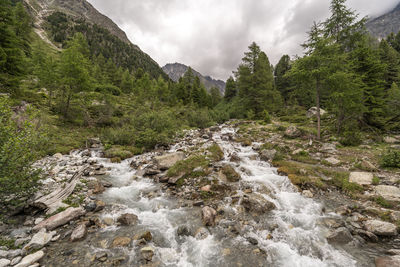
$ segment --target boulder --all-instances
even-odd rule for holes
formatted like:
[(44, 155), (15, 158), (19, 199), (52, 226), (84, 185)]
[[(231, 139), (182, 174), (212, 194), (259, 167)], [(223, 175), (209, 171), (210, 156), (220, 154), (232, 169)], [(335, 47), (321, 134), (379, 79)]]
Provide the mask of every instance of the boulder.
[(340, 164), (340, 160), (337, 159), (333, 157), (328, 157), (330, 158), (326, 158), (325, 161), (329, 163), (331, 165), (335, 166)]
[(127, 237), (116, 237), (113, 241), (111, 246), (112, 248), (119, 247), (127, 247), (131, 242), (131, 238)]
[(151, 232), (149, 231), (144, 231), (144, 232), (137, 234), (132, 238), (135, 240), (139, 240), (143, 239), (147, 241), (148, 242), (150, 242), (152, 239), (153, 238)]
[(314, 197), (313, 193), (309, 190), (303, 190), (302, 193), (302, 195), (308, 198), (313, 198)]
[(166, 170), (173, 166), (175, 163), (185, 158), (185, 154), (182, 152), (174, 152), (176, 153), (171, 153), (160, 156), (158, 156), (154, 157), (154, 161), (158, 168), (162, 170)]
[(33, 250), (37, 250), (42, 248), (48, 244), (56, 233), (56, 232), (52, 231), (54, 232), (47, 233), (45, 228), (42, 228), (39, 232), (34, 235), (29, 243), (23, 247), (23, 251), (24, 251), (28, 253), (32, 251)]
[(400, 188), (399, 188), (395, 186), (381, 185), (379, 185), (375, 187), (375, 190), (376, 194), (377, 194), (388, 200), (395, 201), (400, 201)]
[(207, 226), (215, 226), (215, 216), (216, 218), (217, 212), (212, 208), (207, 206), (202, 208), (202, 220), (204, 225)]
[(27, 267), (32, 265), (39, 261), (44, 256), (44, 252), (42, 251), (38, 251), (38, 252), (28, 255), (23, 258), (19, 264), (15, 265), (15, 267)]
[(374, 234), (380, 236), (396, 236), (397, 234), (397, 226), (391, 223), (377, 220), (369, 220), (364, 223), (364, 225), (366, 230), (373, 233)]
[[(317, 115), (317, 107), (312, 107), (307, 111), (306, 116), (309, 118), (316, 117)], [(320, 108), (320, 115), (322, 116), (327, 113), (325, 110)]]
[(297, 127), (293, 126), (289, 126), (286, 130), (284, 134), (284, 136), (288, 137), (289, 138), (296, 138), (301, 136), (301, 132)]
[(240, 162), (241, 160), (238, 154), (237, 153), (233, 153), (230, 158), (230, 161), (233, 162)]
[(396, 255), (398, 256), (386, 257), (379, 257), (375, 259), (375, 263), (376, 267), (391, 267), (400, 266), (400, 256)]
[(10, 265), (11, 263), (11, 261), (7, 259), (0, 259), (0, 267), (5, 267)]
[(352, 241), (353, 239), (351, 234), (348, 229), (344, 227), (340, 227), (333, 232), (328, 235), (327, 238), (328, 242), (332, 244), (346, 244)]
[(177, 235), (180, 236), (189, 236), (190, 234), (190, 232), (187, 226), (186, 225), (182, 225), (178, 227), (177, 230)]
[(79, 241), (84, 239), (87, 233), (87, 229), (85, 224), (81, 224), (75, 228), (71, 235), (71, 240), (72, 242)]
[(102, 183), (96, 179), (96, 180), (89, 181), (88, 184), (88, 188), (92, 190), (93, 194), (100, 194), (104, 192), (105, 190), (105, 189)]
[(377, 167), (369, 161), (367, 160), (362, 160), (360, 164), (361, 168), (368, 171), (376, 171), (377, 169)]
[(400, 141), (396, 138), (388, 136), (384, 137), (384, 142), (385, 142), (389, 144), (395, 144), (399, 142)]
[(337, 152), (336, 145), (334, 144), (328, 143), (324, 143), (320, 149), (319, 150), (320, 152), (333, 154)]
[(135, 214), (125, 213), (118, 217), (117, 222), (121, 224), (122, 225), (132, 225), (137, 223), (138, 219), (138, 218)]
[(350, 174), (349, 181), (353, 183), (356, 183), (360, 185), (371, 185), (373, 180), (373, 174), (368, 172), (351, 172)]
[(275, 149), (267, 150), (268, 149), (263, 149), (260, 153), (260, 159), (264, 161), (272, 161), (274, 159), (277, 152)]
[(140, 250), (140, 251), (143, 258), (144, 259), (147, 261), (151, 261), (154, 255), (154, 249), (151, 247), (145, 247)]
[(263, 197), (259, 195), (255, 194), (251, 194), (249, 195), (245, 195), (243, 198), (241, 203), (247, 212), (249, 212), (256, 216), (266, 213), (276, 208), (275, 204), (267, 200)]
[(76, 208), (70, 207), (64, 211), (57, 214), (43, 221), (37, 225), (32, 230), (37, 231), (43, 228), (45, 228), (48, 230), (52, 230), (67, 223), (80, 217), (85, 214), (85, 212), (83, 208)]
[(234, 168), (231, 166), (227, 164), (225, 165), (224, 165), (219, 173), (220, 179), (224, 181), (233, 182), (238, 182), (241, 178), (240, 174), (236, 172)]

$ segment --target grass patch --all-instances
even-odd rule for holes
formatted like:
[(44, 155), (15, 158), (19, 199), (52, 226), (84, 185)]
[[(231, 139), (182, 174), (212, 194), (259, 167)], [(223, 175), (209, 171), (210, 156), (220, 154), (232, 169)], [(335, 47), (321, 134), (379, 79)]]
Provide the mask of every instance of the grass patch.
[(318, 162), (318, 160), (314, 159), (310, 156), (308, 152), (303, 150), (303, 151), (300, 152), (291, 156), (292, 160), (294, 160), (300, 162), (311, 164), (317, 164)]
[(218, 144), (214, 143), (208, 149), (208, 150), (210, 153), (210, 155), (208, 157), (213, 161), (220, 161), (224, 158), (224, 154), (222, 150)]
[(20, 247), (15, 246), (15, 240), (13, 239), (6, 239), (2, 237), (0, 237), (0, 247), (6, 247), (8, 249), (17, 249)]
[(379, 205), (385, 208), (392, 208), (393, 206), (392, 204), (382, 197), (380, 196), (373, 198), (373, 201)]
[(205, 171), (195, 172), (193, 172), (194, 169), (198, 167), (202, 167), (203, 170), (207, 168), (209, 163), (209, 162), (204, 155), (195, 155), (183, 160), (178, 162), (168, 170), (167, 175), (169, 177), (174, 177), (181, 176), (186, 178), (189, 177), (198, 177), (204, 175), (206, 175)]
[(134, 154), (125, 147), (121, 146), (112, 146), (112, 147), (105, 151), (105, 157), (113, 159), (114, 158), (118, 158), (121, 160), (122, 160), (133, 157)]
[(221, 170), (223, 174), (224, 174), (229, 182), (235, 182), (239, 181), (241, 177), (240, 174), (237, 173), (232, 166), (228, 165), (224, 165), (226, 166), (223, 166), (222, 170)]
[(378, 177), (374, 176), (372, 182), (373, 185), (379, 185), (380, 181), (380, 179)]

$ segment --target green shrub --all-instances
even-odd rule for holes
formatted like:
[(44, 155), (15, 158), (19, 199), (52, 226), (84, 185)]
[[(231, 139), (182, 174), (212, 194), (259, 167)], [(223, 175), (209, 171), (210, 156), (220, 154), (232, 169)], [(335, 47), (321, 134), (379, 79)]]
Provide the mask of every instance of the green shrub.
[(105, 157), (108, 158), (113, 159), (118, 158), (121, 160), (122, 160), (133, 157), (133, 153), (129, 151), (123, 147), (118, 146), (114, 146), (109, 149), (105, 151)]
[(382, 155), (381, 166), (383, 167), (400, 168), (400, 151), (394, 150), (390, 150), (386, 152), (386, 153)]
[(362, 137), (361, 133), (357, 131), (352, 131), (348, 130), (343, 133), (341, 138), (340, 139), (340, 143), (345, 146), (357, 146), (361, 144), (362, 142)]
[(107, 128), (103, 129), (101, 135), (101, 139), (104, 144), (119, 145), (124, 145), (122, 146), (131, 145), (134, 143), (134, 138), (133, 131), (131, 128), (127, 127), (123, 127), (119, 128)]
[(39, 177), (40, 171), (36, 170), (31, 167), (32, 163), (40, 156), (40, 150), (44, 141), (42, 133), (38, 132), (33, 124), (28, 121), (21, 118), (14, 118), (8, 103), (8, 99), (0, 97), (0, 203), (2, 203), (0, 210), (10, 205), (18, 205), (24, 202), (30, 196), (34, 193)]
[(167, 175), (169, 177), (173, 177), (177, 176), (182, 175), (186, 177), (200, 176), (206, 173), (194, 173), (193, 170), (198, 167), (207, 168), (209, 163), (205, 156), (201, 155), (195, 155), (183, 160), (178, 162), (168, 170)]
[(269, 113), (267, 112), (269, 111), (264, 110), (264, 116), (263, 121), (268, 124), (271, 123), (271, 117)]
[(103, 93), (108, 93), (116, 96), (120, 96), (121, 94), (121, 89), (111, 84), (103, 84), (101, 85), (97, 85), (95, 89), (96, 92)]

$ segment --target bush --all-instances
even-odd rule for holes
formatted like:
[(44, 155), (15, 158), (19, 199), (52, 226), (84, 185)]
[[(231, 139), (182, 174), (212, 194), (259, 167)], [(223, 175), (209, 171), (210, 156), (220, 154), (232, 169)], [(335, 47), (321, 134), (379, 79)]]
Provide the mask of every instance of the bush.
[(101, 139), (104, 144), (119, 145), (128, 146), (126, 145), (131, 145), (134, 143), (134, 139), (133, 130), (127, 127), (124, 127), (120, 128), (106, 128), (102, 131), (101, 138)]
[(352, 131), (348, 130), (344, 132), (340, 140), (340, 143), (345, 146), (357, 146), (361, 144), (362, 142), (362, 137), (361, 133), (357, 131)]
[(269, 113), (267, 112), (269, 111), (264, 110), (264, 119), (263, 117), (264, 122), (268, 124), (271, 123), (271, 117)]
[(400, 168), (400, 151), (390, 150), (383, 154), (382, 157), (381, 166), (384, 167)]
[(36, 130), (33, 124), (27, 121), (23, 121), (12, 116), (12, 112), (8, 104), (8, 100), (4, 98), (0, 98), (0, 202), (5, 209), (8, 205), (19, 205), (34, 193), (39, 177), (40, 171), (32, 168), (32, 163), (40, 156), (39, 149), (44, 140), (43, 135)]
[(104, 85), (97, 85), (95, 89), (96, 92), (102, 93), (106, 93), (111, 94), (115, 96), (120, 96), (121, 94), (121, 89), (111, 84), (106, 84)]

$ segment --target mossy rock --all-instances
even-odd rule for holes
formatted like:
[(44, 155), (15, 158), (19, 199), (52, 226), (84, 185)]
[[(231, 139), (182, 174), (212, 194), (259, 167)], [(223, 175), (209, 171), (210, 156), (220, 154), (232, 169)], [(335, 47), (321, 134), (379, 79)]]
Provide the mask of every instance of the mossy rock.
[(105, 156), (106, 158), (115, 159), (120, 158), (118, 159), (122, 160), (133, 157), (133, 153), (127, 150), (126, 150), (122, 147), (116, 146), (114, 146), (109, 149), (105, 151)]
[(237, 173), (232, 166), (228, 165), (224, 165), (226, 166), (223, 166), (222, 171), (221, 169), (222, 174), (226, 177), (227, 181), (232, 182), (238, 182), (241, 178), (240, 174)]

